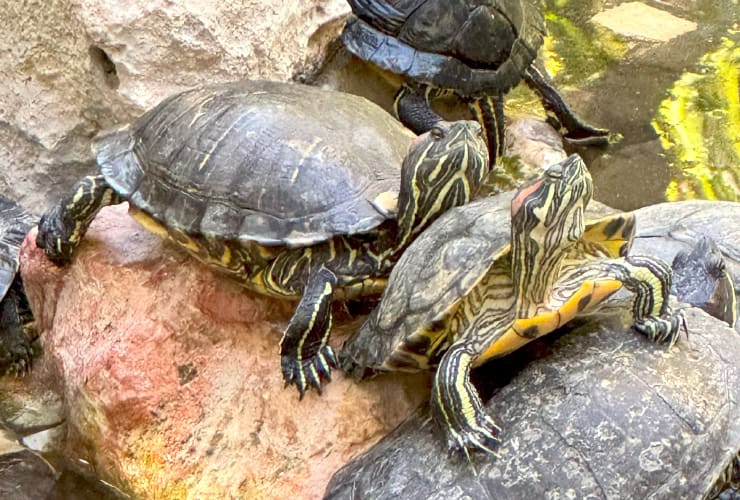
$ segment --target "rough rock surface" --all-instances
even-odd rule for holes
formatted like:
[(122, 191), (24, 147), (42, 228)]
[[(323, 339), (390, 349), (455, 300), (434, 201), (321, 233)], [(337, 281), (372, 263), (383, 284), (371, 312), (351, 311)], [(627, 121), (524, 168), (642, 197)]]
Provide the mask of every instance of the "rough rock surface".
[(294, 388), (283, 388), (278, 349), (281, 334), (294, 305), (253, 295), (136, 225), (122, 205), (103, 209), (94, 222), (70, 267), (56, 269), (34, 245), (35, 231), (25, 241), (21, 259), (26, 288), (42, 332), (43, 357), (41, 362), (62, 381), (68, 431), (67, 451), (71, 459), (81, 458), (91, 462), (107, 481), (144, 498), (262, 498), (319, 498), (333, 472), (405, 419), (428, 394), (428, 377), (386, 379), (360, 386), (336, 373), (321, 397), (311, 391), (301, 403)]
[(546, 337), (476, 372), (479, 386), (496, 386), (486, 408), (503, 425), (503, 443), (498, 460), (484, 457), (475, 460), (475, 471), (461, 459), (448, 458), (441, 436), (425, 407), (375, 446), (343, 468), (332, 479), (325, 498), (484, 499), (561, 498), (700, 498), (740, 450), (740, 336), (734, 330), (697, 309), (687, 310), (690, 335), (668, 350), (633, 333), (619, 321), (590, 322), (560, 337)]
[(89, 139), (99, 130), (129, 120), (173, 92), (202, 83), (244, 78), (266, 78), (282, 80), (311, 73), (322, 61), (330, 42), (340, 30), (343, 17), (350, 9), (343, 0), (304, 0), (207, 2), (202, 0), (168, 1), (130, 1), (124, 6), (111, 0), (0, 0), (7, 49), (0, 50), (0, 155), (0, 191), (40, 213), (59, 186), (68, 186), (90, 167)]

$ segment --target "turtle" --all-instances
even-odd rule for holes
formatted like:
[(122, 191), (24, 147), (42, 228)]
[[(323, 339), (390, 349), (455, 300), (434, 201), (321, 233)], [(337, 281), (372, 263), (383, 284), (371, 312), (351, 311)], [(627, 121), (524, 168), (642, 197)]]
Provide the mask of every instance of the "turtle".
[(0, 195), (0, 373), (22, 376), (31, 368), (33, 353), (32, 343), (38, 336), (33, 316), (19, 271), (19, 257), (21, 245), (31, 227), (36, 224), (38, 217), (10, 198)]
[(714, 240), (704, 234), (693, 248), (682, 250), (676, 254), (672, 262), (673, 280), (672, 292), (684, 302), (704, 310), (709, 314), (725, 322), (734, 327), (737, 317), (737, 305), (734, 281), (727, 269), (723, 255)]
[[(431, 399), (432, 414), (445, 432), (450, 452), (462, 452), (470, 462), (474, 451), (496, 454), (500, 430), (493, 418), (487, 414), (470, 378), (470, 370), (489, 360), (501, 357), (569, 322), (575, 316), (595, 312), (604, 301), (622, 288), (632, 292), (631, 315), (632, 327), (653, 342), (674, 344), (685, 324), (680, 310), (674, 312), (668, 304), (672, 272), (666, 263), (656, 258), (629, 254), (636, 220), (629, 212), (611, 215), (586, 223), (584, 214), (593, 192), (593, 183), (583, 160), (576, 153), (547, 168), (544, 173), (520, 188), (506, 204), (501, 196), (485, 198), (446, 212), (408, 247), (391, 272), (380, 303), (357, 332), (346, 341), (338, 357), (343, 370), (361, 379), (383, 371), (413, 371), (435, 368)], [(510, 225), (501, 222), (507, 219), (510, 210)]]
[(545, 71), (538, 68), (535, 61), (546, 31), (541, 0), (348, 0), (354, 14), (346, 24), (340, 38), (344, 46), (353, 55), (403, 79), (394, 101), (394, 111), (402, 122), (417, 133), (427, 130), (442, 118), (431, 109), (430, 98), (455, 94), (463, 99), (484, 129), (489, 147), (491, 164), (504, 153), (504, 125), (503, 96), (522, 80), (538, 94), (551, 122), (570, 143), (584, 145), (608, 145), (608, 131), (587, 124), (574, 113), (550, 81)]
[(337, 361), (328, 341), (332, 325), (331, 301), (380, 293), (391, 268), (411, 239), (447, 208), (467, 202), (488, 173), (487, 151), (480, 126), (474, 121), (444, 122), (416, 138), (384, 110), (364, 98), (305, 85), (259, 80), (247, 80), (202, 86), (171, 96), (133, 122), (98, 135), (92, 146), (100, 173), (80, 179), (68, 194), (41, 217), (36, 244), (57, 264), (68, 262), (96, 213), (105, 205), (128, 201), (131, 215), (148, 229), (170, 239), (202, 261), (231, 276), (248, 289), (277, 298), (300, 299), (281, 340), (281, 369), (287, 385), (296, 385), (302, 399), (309, 387), (319, 390)]

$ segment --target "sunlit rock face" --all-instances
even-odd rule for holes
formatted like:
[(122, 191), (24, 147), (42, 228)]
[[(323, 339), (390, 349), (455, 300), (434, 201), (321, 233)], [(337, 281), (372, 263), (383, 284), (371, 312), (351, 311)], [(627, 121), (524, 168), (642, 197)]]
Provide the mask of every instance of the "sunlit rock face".
[(28, 1), (0, 0), (3, 22), (3, 39), (8, 49), (0, 51), (0, 161), (5, 167), (0, 172), (0, 190), (40, 213), (59, 186), (69, 186), (82, 173), (91, 171), (89, 141), (98, 130), (129, 120), (171, 93), (202, 83), (247, 78), (265, 78), (283, 80), (313, 72), (323, 59), (329, 42), (336, 35), (349, 8), (343, 0), (285, 0), (270, 2), (251, 0), (216, 2), (202, 0), (117, 2), (109, 0), (32, 0)]
[[(68, 429), (67, 453), (70, 459), (83, 459), (93, 464), (103, 478), (140, 498), (318, 498), (335, 470), (399, 424), (429, 395), (427, 376), (385, 378), (359, 385), (336, 371), (321, 397), (313, 390), (301, 402), (294, 387), (285, 388), (280, 371), (279, 340), (295, 304), (255, 296), (141, 228), (127, 215), (125, 204), (101, 210), (69, 268), (57, 268), (34, 246), (35, 230), (26, 239), (22, 259), (27, 291), (43, 333), (43, 369), (54, 372), (62, 385)], [(334, 340), (341, 343), (341, 334), (358, 325), (339, 324)]]

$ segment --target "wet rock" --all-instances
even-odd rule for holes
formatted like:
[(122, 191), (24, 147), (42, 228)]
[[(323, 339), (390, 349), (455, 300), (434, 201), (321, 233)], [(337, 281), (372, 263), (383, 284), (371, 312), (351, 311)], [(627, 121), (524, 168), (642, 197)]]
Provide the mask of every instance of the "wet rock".
[(592, 21), (602, 25), (621, 35), (631, 38), (645, 40), (665, 42), (683, 34), (693, 31), (698, 27), (696, 23), (677, 17), (663, 10), (655, 8), (640, 2), (626, 2), (615, 7), (601, 12), (593, 17)]
[(503, 427), (503, 443), (499, 458), (477, 457), (472, 467), (458, 457), (449, 458), (441, 436), (425, 406), (370, 450), (345, 466), (331, 480), (325, 498), (422, 499), (586, 497), (603, 498), (697, 498), (717, 487), (717, 480), (740, 449), (740, 338), (735, 331), (696, 308), (686, 313), (690, 334), (688, 341), (684, 336), (672, 349), (650, 343), (626, 327), (627, 322), (616, 320), (585, 324), (564, 335), (544, 338), (503, 359), (488, 364), (476, 373), (476, 383), (493, 395), (486, 407)]
[(266, 78), (282, 80), (311, 73), (321, 64), (329, 44), (341, 28), (341, 18), (350, 8), (341, 0), (284, 0), (276, 3), (245, 0), (222, 2), (191, 0), (180, 2), (128, 2), (123, 9), (119, 2), (107, 0), (69, 0), (31, 1), (0, 0), (7, 50), (0, 51), (0, 103), (0, 163), (9, 167), (0, 171), (0, 190), (40, 214), (60, 184), (69, 186), (84, 173), (91, 171), (89, 145), (91, 137), (99, 130), (129, 120), (173, 92), (202, 83), (245, 78)]
[(69, 459), (86, 459), (105, 480), (143, 498), (285, 497), (320, 497), (331, 474), (349, 459), (369, 446), (407, 417), (426, 395), (427, 376), (391, 378), (360, 386), (337, 372), (321, 397), (311, 391), (300, 403), (294, 388), (284, 389), (277, 344), (294, 305), (253, 295), (136, 225), (122, 205), (103, 209), (94, 222), (71, 266), (55, 268), (34, 245), (35, 230), (29, 235), (22, 250), (21, 266), (29, 297), (39, 325), (44, 353), (42, 364), (61, 381), (68, 435), (66, 450)]

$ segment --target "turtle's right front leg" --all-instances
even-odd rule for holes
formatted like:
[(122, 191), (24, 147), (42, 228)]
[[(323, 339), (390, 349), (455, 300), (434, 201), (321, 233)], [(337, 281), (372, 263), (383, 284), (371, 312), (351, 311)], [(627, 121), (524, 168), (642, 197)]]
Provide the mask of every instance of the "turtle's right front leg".
[(78, 245), (96, 214), (103, 206), (120, 203), (122, 199), (107, 183), (102, 175), (82, 177), (73, 187), (73, 191), (45, 213), (40, 219), (36, 245), (44, 250), (48, 258), (56, 264), (61, 265), (69, 261), (74, 250)]
[(330, 380), (331, 368), (338, 368), (338, 363), (334, 352), (328, 341), (332, 326), (332, 302), (334, 289), (337, 279), (334, 273), (324, 267), (310, 272), (303, 295), (288, 325), (280, 344), (282, 373), (286, 383), (296, 385), (302, 399), (310, 385), (321, 392), (321, 379)]

